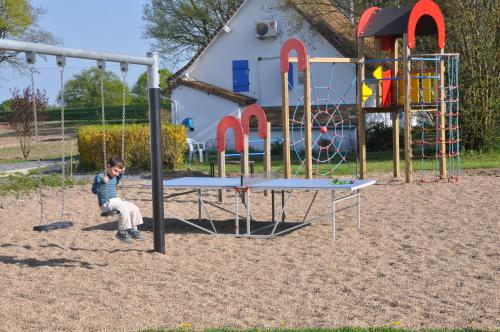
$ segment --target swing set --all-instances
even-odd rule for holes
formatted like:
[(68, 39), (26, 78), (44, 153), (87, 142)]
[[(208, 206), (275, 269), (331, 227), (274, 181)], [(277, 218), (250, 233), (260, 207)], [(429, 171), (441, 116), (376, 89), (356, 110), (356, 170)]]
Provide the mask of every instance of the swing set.
[[(103, 160), (105, 166), (107, 161), (106, 150), (106, 125), (104, 109), (104, 71), (106, 62), (119, 63), (122, 74), (123, 85), (122, 96), (122, 160), (124, 156), (125, 136), (124, 132), (125, 114), (125, 96), (126, 76), (129, 64), (142, 65), (147, 66), (149, 97), (149, 106), (151, 137), (151, 157), (152, 187), (154, 250), (156, 252), (165, 253), (164, 209), (163, 198), (162, 149), (160, 112), (159, 59), (158, 53), (148, 52), (146, 57), (131, 56), (115, 53), (108, 53), (77, 49), (66, 48), (43, 44), (33, 43), (4, 39), (0, 39), (0, 49), (25, 53), (30, 72), (31, 84), (31, 92), (35, 93), (35, 65), (37, 55), (55, 56), (57, 65), (60, 73), (61, 95), (64, 95), (64, 70), (66, 63), (66, 58), (76, 58), (97, 61), (97, 65), (100, 70), (101, 108), (101, 113), (103, 144)], [(65, 219), (67, 214), (64, 209), (65, 173), (66, 162), (64, 156), (65, 129), (64, 116), (64, 105), (62, 101), (60, 106), (61, 116), (60, 124), (61, 130), (61, 177), (62, 181), (61, 190), (61, 220), (46, 224), (42, 185), (42, 169), (40, 159), (38, 111), (34, 99), (32, 104), (35, 135), (35, 145), (38, 175), (38, 201), (40, 208), (40, 216), (39, 225), (33, 227), (33, 231), (47, 231), (72, 227), (74, 223)], [(100, 214), (103, 216), (116, 215), (117, 211), (112, 211)], [(123, 183), (122, 183), (122, 198), (124, 194)]]

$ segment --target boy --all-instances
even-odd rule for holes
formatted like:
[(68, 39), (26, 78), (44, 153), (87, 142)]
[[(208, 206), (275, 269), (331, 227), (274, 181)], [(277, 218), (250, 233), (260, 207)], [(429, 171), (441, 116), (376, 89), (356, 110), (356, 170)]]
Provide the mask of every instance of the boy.
[(102, 212), (108, 212), (112, 210), (119, 210), (120, 219), (118, 225), (118, 231), (115, 236), (121, 241), (127, 243), (131, 243), (133, 239), (142, 241), (144, 239), (136, 226), (144, 223), (140, 212), (137, 206), (130, 202), (121, 199), (117, 197), (117, 186), (125, 171), (124, 162), (119, 156), (113, 156), (108, 161), (106, 168), (106, 174), (102, 173), (95, 176), (92, 187), (92, 192), (98, 196), (98, 202)]

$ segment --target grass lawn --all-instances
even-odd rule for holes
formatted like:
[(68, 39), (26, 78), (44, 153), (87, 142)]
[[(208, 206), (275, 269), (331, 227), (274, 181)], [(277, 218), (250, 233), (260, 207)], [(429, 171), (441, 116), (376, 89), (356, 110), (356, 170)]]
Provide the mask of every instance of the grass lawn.
[[(0, 196), (8, 194), (14, 194), (18, 196), (24, 193), (37, 189), (39, 185), (38, 177), (33, 176), (37, 173), (33, 171), (27, 174), (9, 174), (9, 175), (0, 177)], [(62, 183), (61, 175), (52, 173), (41, 177), (41, 183), (42, 187), (60, 187)], [(86, 183), (83, 181), (73, 179), (67, 176), (64, 182), (66, 186), (81, 184)]]
[[(30, 149), (30, 153), (28, 159), (24, 159), (20, 146), (16, 146), (0, 147), (0, 164), (5, 163), (10, 163), (28, 161), (36, 161), (36, 152), (34, 143), (32, 144)], [(47, 141), (40, 143), (40, 156), (42, 160), (60, 159), (61, 157), (60, 151), (61, 147), (61, 141)], [(74, 154), (78, 154), (78, 151), (76, 139), (67, 139), (65, 142), (65, 157), (69, 159), (72, 153), (74, 158), (79, 156)]]

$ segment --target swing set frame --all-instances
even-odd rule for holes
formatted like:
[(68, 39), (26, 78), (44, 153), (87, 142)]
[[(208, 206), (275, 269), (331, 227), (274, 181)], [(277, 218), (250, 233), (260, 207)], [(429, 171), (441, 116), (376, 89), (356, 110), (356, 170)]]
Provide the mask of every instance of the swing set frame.
[[(26, 53), (29, 59), (31, 57), (34, 64), (36, 55), (56, 56), (56, 61), (59, 67), (61, 59), (70, 58), (76, 58), (90, 60), (94, 60), (101, 64), (104, 62), (113, 62), (118, 63), (122, 66), (130, 64), (147, 66), (149, 101), (151, 144), (152, 197), (153, 213), (153, 224), (154, 246), (153, 251), (165, 254), (164, 204), (163, 199), (163, 195), (162, 148), (160, 111), (160, 100), (161, 92), (160, 88), (159, 63), (159, 54), (156, 52), (148, 52), (146, 57), (133, 56), (116, 53), (110, 53), (79, 49), (67, 48), (44, 44), (26, 42), (4, 39), (0, 39), (0, 50), (6, 50)], [(51, 223), (55, 227), (59, 227), (61, 222)]]

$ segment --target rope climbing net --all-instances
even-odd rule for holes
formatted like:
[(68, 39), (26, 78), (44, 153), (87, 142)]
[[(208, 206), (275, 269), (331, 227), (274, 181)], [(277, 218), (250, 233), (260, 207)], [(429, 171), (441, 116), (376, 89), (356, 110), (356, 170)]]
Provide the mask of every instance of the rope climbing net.
[[(354, 105), (356, 98), (356, 77), (349, 83), (342, 80), (340, 74), (340, 66), (353, 66), (349, 64), (329, 63), (331, 64), (317, 64), (325, 67), (330, 65), (330, 74), (325, 84), (311, 85), (312, 158), (313, 164), (313, 173), (317, 175), (333, 175), (343, 164), (347, 170), (342, 170), (343, 175), (347, 173), (357, 177), (357, 149), (356, 138), (357, 134), (356, 125), (356, 111)], [(305, 146), (305, 131), (304, 96), (302, 92), (298, 92), (291, 82), (288, 83), (289, 89), (297, 99), (290, 122), (291, 128), (290, 148), (294, 151), (295, 158), (299, 161), (300, 165), (295, 172), (295, 176), (305, 168), (306, 159), (304, 154)], [(316, 82), (315, 78), (311, 76), (311, 82)]]
[[(412, 139), (413, 149), (420, 153), (420, 167), (421, 181), (426, 182), (425, 170), (434, 167), (434, 181), (442, 179), (440, 169), (447, 169), (447, 180), (458, 180), (460, 176), (460, 129), (459, 122), (460, 104), (458, 68), (459, 64), (459, 56), (455, 54), (441, 54), (433, 56), (417, 57), (412, 58), (412, 66), (417, 69), (412, 72), (412, 86), (418, 87), (418, 100), (414, 101), (412, 96), (412, 106), (416, 120), (415, 130), (416, 134)], [(433, 160), (432, 165), (425, 160)]]

